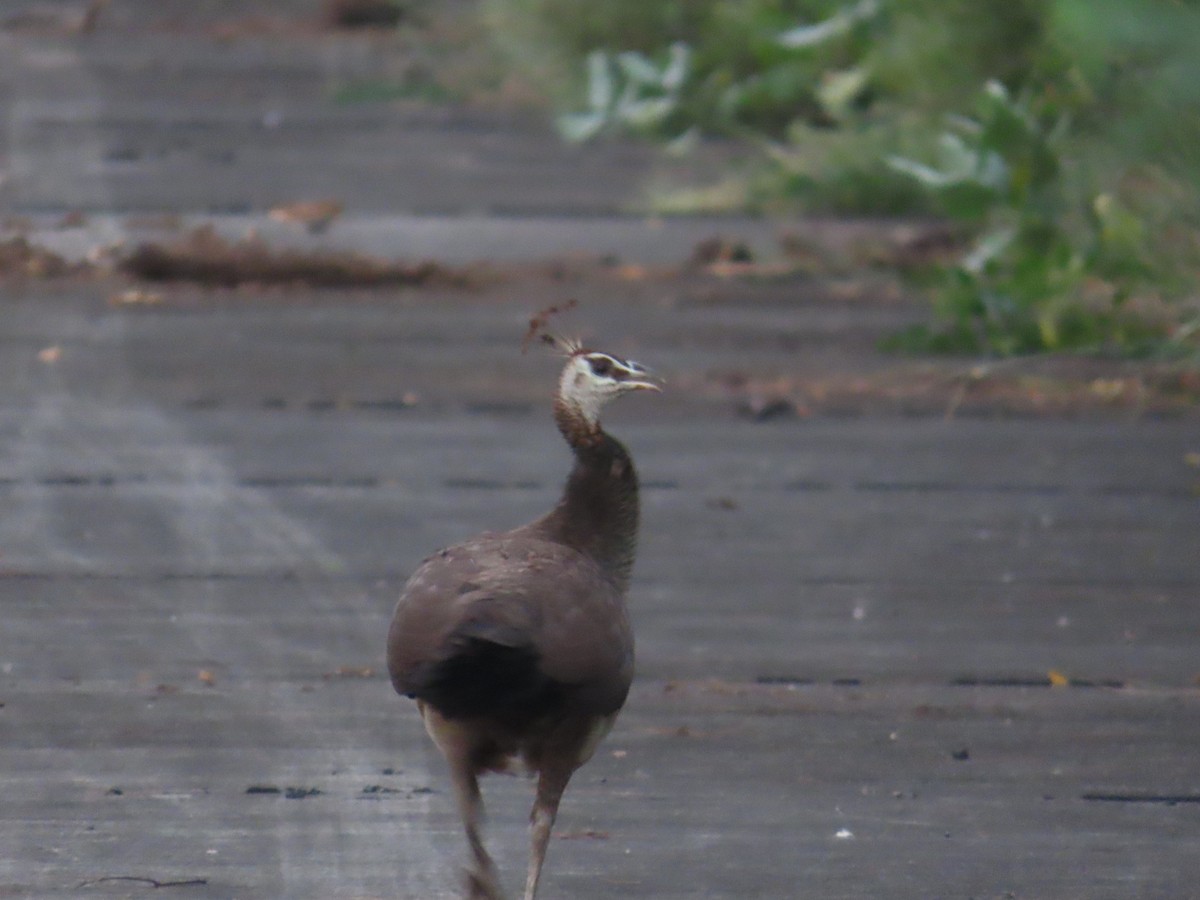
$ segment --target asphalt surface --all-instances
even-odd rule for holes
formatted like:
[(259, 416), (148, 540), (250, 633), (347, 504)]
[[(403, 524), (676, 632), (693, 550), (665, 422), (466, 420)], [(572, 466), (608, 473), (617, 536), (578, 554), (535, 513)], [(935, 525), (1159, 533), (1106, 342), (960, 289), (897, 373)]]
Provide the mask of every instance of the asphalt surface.
[[(800, 370), (881, 371), (873, 338), (915, 315), (913, 307), (870, 291), (852, 301), (811, 277), (747, 283), (702, 274), (633, 279), (571, 268), (514, 272), (470, 286), (336, 291), (132, 285), (116, 276), (3, 280), (0, 296), (0, 897), (434, 898), (455, 896), (463, 847), (446, 779), (410, 705), (391, 694), (381, 659), (389, 611), (409, 570), (430, 551), (480, 530), (525, 522), (552, 504), (570, 460), (548, 417), (554, 358), (518, 348), (529, 312), (570, 294), (582, 300), (571, 327), (660, 371), (671, 390), (621, 402), (607, 423), (631, 448), (643, 479), (643, 533), (630, 603), (638, 637), (638, 680), (614, 731), (567, 791), (543, 881), (546, 898), (1180, 898), (1196, 895), (1200, 830), (1200, 618), (1200, 429), (1194, 414), (1051, 417), (860, 407), (769, 417), (711, 386), (714, 371), (766, 382)], [(390, 160), (433, 200), (409, 204), (358, 160), (381, 158), (410, 120), (475, 115), (373, 107), (374, 131), (303, 88), (332, 67), (377, 64), (359, 40), (307, 34), (219, 40), (199, 26), (149, 27), (115, 1), (110, 32), (91, 43), (27, 25), (1, 32), (6, 209), (45, 231), (71, 209), (129, 231), (134, 212), (261, 218), (270, 204), (299, 198), (318, 168), (351, 211), (316, 241), (386, 240), (389, 217), (438, 213), (449, 259), (487, 258), (490, 245), (455, 217), (501, 230), (511, 170), (544, 192), (524, 213), (549, 220), (583, 253), (612, 253), (586, 229), (634, 199), (641, 148), (596, 147), (591, 195), (545, 161), (567, 153), (534, 124), (496, 124), (497, 149), (472, 150), (458, 129), (429, 129), (434, 159), (470, 152), (496, 166), (487, 203), (463, 204), (456, 175)], [(203, 119), (204, 140), (262, 160), (229, 174), (147, 165), (129, 180), (86, 162)], [(220, 80), (238, 55), (300, 113), (354, 137), (323, 145), (305, 129), (270, 146), (247, 138), (244, 100)], [(490, 843), (511, 891), (521, 882), (530, 786), (520, 778), (487, 780)], [(671, 257), (688, 243), (656, 244), (643, 219), (626, 220), (650, 259)], [(181, 100), (129, 109), (139, 83)], [(215, 21), (232, 14), (217, 2), (199, 7)], [(120, 302), (132, 287), (157, 295)]]

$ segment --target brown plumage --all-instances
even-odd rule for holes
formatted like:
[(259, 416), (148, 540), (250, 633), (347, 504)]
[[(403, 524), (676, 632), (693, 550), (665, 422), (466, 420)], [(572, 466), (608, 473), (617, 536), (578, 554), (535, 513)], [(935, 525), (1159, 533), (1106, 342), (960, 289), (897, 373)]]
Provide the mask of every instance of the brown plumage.
[(570, 346), (554, 404), (555, 419), (575, 458), (562, 497), (553, 510), (530, 524), (503, 533), (483, 535), (439, 552), (422, 563), (403, 590), (388, 635), (388, 667), (396, 692), (415, 699), (428, 732), (447, 760), (472, 856), (467, 895), (492, 900), (501, 897), (495, 868), (480, 837), (481, 803), (477, 776), (520, 762), (539, 779), (531, 819), (531, 853), (524, 897), (533, 900), (559, 801), (574, 770), (587, 761), (622, 707), (633, 676), (633, 638), (625, 607), (638, 527), (638, 483), (629, 452), (599, 426), (599, 412), (607, 401), (632, 390), (659, 389), (640, 366), (614, 356)]

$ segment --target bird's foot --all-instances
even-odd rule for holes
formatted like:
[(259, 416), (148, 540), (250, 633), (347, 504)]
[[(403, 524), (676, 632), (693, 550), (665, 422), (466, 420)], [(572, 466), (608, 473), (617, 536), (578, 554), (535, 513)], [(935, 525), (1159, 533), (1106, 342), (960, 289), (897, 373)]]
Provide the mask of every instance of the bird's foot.
[(468, 869), (465, 873), (465, 900), (504, 900), (503, 894), (496, 883), (494, 873), (482, 873)]

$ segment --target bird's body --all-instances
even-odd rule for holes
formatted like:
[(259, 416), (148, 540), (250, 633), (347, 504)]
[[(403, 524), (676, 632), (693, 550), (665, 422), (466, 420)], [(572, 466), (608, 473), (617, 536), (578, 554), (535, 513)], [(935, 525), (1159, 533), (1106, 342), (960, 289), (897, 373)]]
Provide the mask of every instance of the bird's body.
[(473, 857), (468, 888), (472, 897), (499, 898), (495, 870), (478, 834), (481, 811), (477, 775), (520, 763), (539, 778), (532, 818), (532, 850), (525, 897), (534, 898), (551, 827), (564, 789), (574, 771), (590, 757), (624, 703), (633, 676), (633, 639), (625, 604), (638, 527), (638, 483), (632, 460), (624, 447), (599, 427), (598, 414), (605, 401), (632, 389), (658, 389), (639, 366), (610, 355), (572, 348), (555, 401), (555, 418), (576, 459), (559, 504), (539, 520), (507, 532), (482, 535), (429, 556), (412, 575), (397, 606), (388, 637), (388, 666), (396, 692), (416, 699), (427, 730), (448, 761)]
[[(567, 715), (586, 718), (611, 716), (621, 708), (633, 675), (633, 640), (622, 597), (614, 586), (597, 590), (603, 576), (591, 558), (559, 543), (517, 531), (500, 535), (486, 536), (446, 549), (423, 563), (410, 581), (393, 624), (392, 666), (397, 691), (416, 698), (448, 719), (486, 723), (476, 742), (477, 765), (483, 769), (505, 770), (514, 756), (535, 772), (541, 759), (538, 744), (545, 732)], [(439, 648), (434, 654), (419, 652), (426, 647)], [(539, 601), (553, 595), (553, 604)]]

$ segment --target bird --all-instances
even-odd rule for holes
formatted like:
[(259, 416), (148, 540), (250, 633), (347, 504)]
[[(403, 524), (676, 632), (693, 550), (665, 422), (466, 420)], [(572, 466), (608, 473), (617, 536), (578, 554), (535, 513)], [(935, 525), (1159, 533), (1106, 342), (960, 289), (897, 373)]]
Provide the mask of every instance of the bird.
[(427, 733), (446, 760), (469, 850), (465, 895), (473, 900), (503, 900), (496, 867), (480, 836), (483, 812), (479, 776), (521, 767), (537, 778), (530, 821), (530, 854), (523, 898), (534, 900), (559, 803), (573, 773), (588, 760), (612, 726), (627, 697), (634, 671), (634, 640), (626, 605), (639, 525), (638, 478), (629, 450), (600, 425), (600, 412), (612, 399), (636, 391), (662, 391), (661, 383), (644, 366), (611, 353), (587, 349), (579, 342), (543, 334), (566, 358), (553, 403), (554, 420), (575, 458), (560, 498), (550, 511), (528, 524), (500, 533), (485, 533), (437, 552), (416, 567), (398, 600), (387, 636), (387, 668), (396, 693), (414, 699)]

